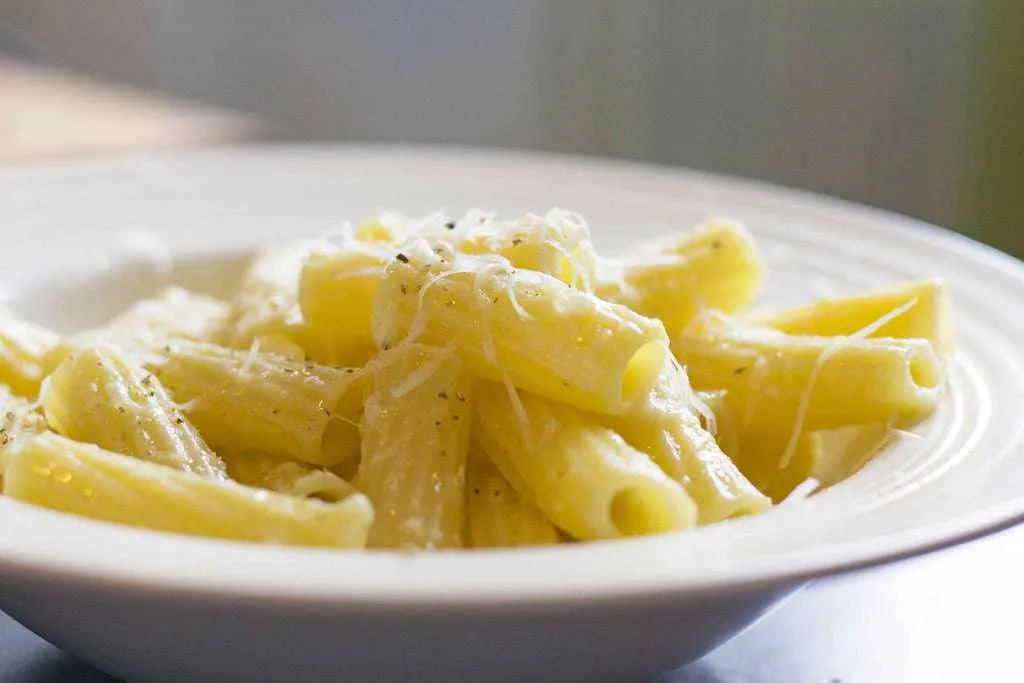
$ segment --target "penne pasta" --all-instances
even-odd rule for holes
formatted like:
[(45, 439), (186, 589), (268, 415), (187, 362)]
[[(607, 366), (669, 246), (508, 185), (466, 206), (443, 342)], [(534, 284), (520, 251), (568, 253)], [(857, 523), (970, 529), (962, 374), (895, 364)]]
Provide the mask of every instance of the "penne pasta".
[(88, 518), (175, 533), (213, 537), (223, 539), (291, 545), (355, 548), (364, 547), (373, 515), (372, 505), (364, 495), (354, 493), (337, 504), (303, 499), (169, 469), (52, 434), (42, 434), (17, 447), (10, 456), (3, 484), (3, 494), (13, 499)]
[(868, 293), (843, 297), (821, 299), (808, 305), (761, 313), (751, 317), (752, 322), (779, 330), (788, 334), (820, 336), (842, 336), (853, 335), (866, 328), (873, 327), (867, 337), (912, 338), (928, 339), (940, 355), (948, 356), (955, 350), (948, 292), (940, 280), (926, 280), (918, 282), (905, 283)]
[(771, 503), (720, 448), (714, 437), (701, 423), (700, 415), (694, 411), (703, 407), (690, 388), (685, 372), (673, 362), (666, 364), (647, 401), (625, 416), (609, 418), (607, 424), (613, 428), (632, 446), (648, 454), (668, 476), (682, 484), (697, 506), (700, 525), (744, 515), (762, 512), (770, 507)]
[(169, 345), (166, 361), (154, 366), (153, 371), (167, 387), (177, 402), (186, 406), (188, 417), (216, 450), (226, 452), (258, 452), (284, 459), (296, 459), (320, 466), (332, 466), (359, 457), (358, 423), (363, 389), (360, 372), (354, 369), (335, 369), (311, 363), (297, 363), (276, 355), (234, 350), (212, 344), (182, 342)]
[(680, 333), (693, 318), (709, 308), (734, 313), (749, 304), (755, 297), (764, 278), (765, 268), (751, 237), (741, 225), (724, 220), (714, 220), (671, 240), (651, 244), (626, 256), (621, 262), (606, 260), (595, 291), (601, 298), (628, 306), (640, 314), (660, 319), (671, 336)]
[(606, 303), (547, 275), (515, 269), (503, 258), (458, 255), (443, 246), (432, 247), (420, 240), (404, 250), (389, 264), (374, 309), (374, 337), (383, 349), (408, 341), (441, 344), (451, 343), (473, 372), (488, 379), (510, 383), (543, 396), (602, 413), (622, 413), (649, 391), (665, 359), (667, 338), (661, 325), (624, 307)]
[(740, 432), (747, 434), (789, 434), (890, 420), (909, 421), (924, 417), (934, 409), (944, 381), (940, 362), (927, 341), (910, 339), (866, 339), (795, 336), (764, 328), (741, 325), (720, 314), (707, 314), (697, 319), (677, 341), (676, 351), (696, 390), (726, 390), (725, 402), (738, 420)]
[(491, 548), (548, 545), (560, 543), (559, 532), (536, 507), (517, 492), (484, 454), (477, 449), (471, 449), (467, 469), (467, 513), (469, 546), (476, 548)]
[(681, 485), (667, 476), (647, 455), (628, 445), (618, 434), (568, 407), (525, 392), (514, 401), (500, 385), (488, 383), (477, 387), (474, 405), (474, 436), (485, 453), (518, 492), (533, 503), (554, 524), (579, 540), (594, 540), (681, 530), (693, 526), (697, 520), (697, 507)]
[(37, 396), (41, 383), (47, 372), (46, 356), (59, 344), (60, 339), (58, 335), (38, 325), (28, 322), (7, 309), (0, 309), (0, 382), (8, 386), (14, 394), (32, 399)]
[(357, 487), (373, 500), (377, 515), (369, 537), (371, 547), (436, 549), (462, 547), (465, 542), (465, 470), (470, 428), (470, 377), (460, 359), (448, 349), (417, 344), (404, 344), (383, 353), (366, 368), (371, 383), (362, 423), (362, 457), (356, 479)]
[(54, 371), (42, 393), (41, 400), (47, 421), (54, 430), (74, 440), (95, 444), (99, 447), (175, 469), (217, 479), (226, 479), (225, 464), (209, 447), (192, 424), (172, 400), (159, 380), (132, 359), (123, 349), (105, 343), (74, 352)]

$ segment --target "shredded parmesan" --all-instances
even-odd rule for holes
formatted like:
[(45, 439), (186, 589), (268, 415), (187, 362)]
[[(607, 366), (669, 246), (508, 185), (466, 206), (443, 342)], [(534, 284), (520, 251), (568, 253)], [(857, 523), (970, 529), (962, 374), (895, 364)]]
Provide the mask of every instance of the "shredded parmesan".
[(807, 499), (807, 498), (821, 487), (821, 482), (817, 479), (812, 477), (808, 477), (795, 487), (778, 505), (784, 505)]
[(390, 394), (396, 398), (400, 398), (421, 385), (437, 372), (440, 367), (442, 362), (440, 358), (435, 358), (430, 361), (421, 365), (408, 375), (401, 383), (390, 390)]
[(243, 374), (248, 374), (251, 370), (253, 365), (257, 359), (260, 347), (260, 338), (254, 338), (245, 359), (240, 367), (240, 372)]

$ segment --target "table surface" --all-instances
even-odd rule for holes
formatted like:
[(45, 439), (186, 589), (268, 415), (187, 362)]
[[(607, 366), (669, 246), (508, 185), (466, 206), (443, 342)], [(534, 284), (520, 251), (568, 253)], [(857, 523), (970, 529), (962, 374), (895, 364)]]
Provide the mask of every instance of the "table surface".
[[(906, 683), (946, 681), (1024, 681), (1017, 657), (1019, 628), (1012, 619), (1024, 611), (1024, 595), (1020, 577), (1024, 575), (1024, 530), (1023, 526), (961, 547), (890, 566), (817, 582), (794, 597), (758, 625), (696, 663), (664, 678), (659, 683)], [(0, 614), (0, 683), (113, 682), (111, 678), (79, 662), (35, 636)]]

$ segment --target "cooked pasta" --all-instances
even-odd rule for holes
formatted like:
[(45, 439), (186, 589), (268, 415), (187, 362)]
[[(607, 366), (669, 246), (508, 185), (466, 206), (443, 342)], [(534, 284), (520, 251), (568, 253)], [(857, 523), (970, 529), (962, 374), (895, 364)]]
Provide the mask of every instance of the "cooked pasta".
[(47, 421), (54, 430), (70, 438), (179, 470), (217, 479), (226, 479), (225, 464), (210, 448), (182, 410), (175, 404), (158, 378), (136, 363), (124, 350), (109, 344), (101, 344), (75, 352), (62, 362), (50, 377), (41, 397)]
[(904, 429), (927, 417), (940, 401), (953, 341), (948, 295), (939, 280), (924, 280), (787, 308), (750, 311), (766, 268), (750, 232), (735, 222), (715, 218), (684, 234), (602, 259), (581, 216), (562, 209), (508, 219), (474, 209), (456, 219), (440, 212), (416, 219), (391, 212), (333, 235), (269, 247), (256, 255), (229, 303), (174, 286), (138, 303), (102, 327), (62, 337), (0, 311), (0, 490), (10, 498), (94, 519), (168, 532), (254, 542), (395, 551), (519, 548), (677, 532), (763, 512), (851, 477)]
[(23, 319), (5, 309), (0, 309), (0, 382), (8, 386), (14, 394), (33, 399), (37, 396), (41, 383), (47, 372), (46, 358), (59, 343), (60, 339), (58, 335), (40, 326)]
[(482, 449), (516, 490), (540, 509), (553, 523), (579, 540), (593, 540), (680, 530), (693, 526), (697, 519), (697, 507), (681, 485), (667, 476), (646, 454), (631, 447), (615, 432), (566, 406), (524, 392), (514, 401), (500, 385), (489, 383), (478, 387), (474, 402), (476, 438)]
[(335, 504), (298, 498), (178, 471), (78, 442), (53, 434), (43, 434), (18, 447), (7, 467), (3, 485), (4, 496), (84, 517), (162, 531), (234, 540), (280, 544), (352, 548), (364, 547), (373, 515), (371, 503), (358, 492)]
[(487, 548), (550, 545), (560, 543), (559, 531), (534, 505), (515, 490), (500, 472), (479, 449), (471, 449), (467, 470), (467, 522), (468, 546), (476, 548)]
[(387, 268), (374, 311), (374, 336), (383, 349), (407, 341), (443, 344), (451, 342), (473, 372), (495, 381), (505, 381), (543, 396), (599, 412), (622, 413), (648, 392), (665, 358), (667, 337), (661, 325), (624, 307), (608, 303), (544, 274), (515, 269), (504, 258), (463, 256), (443, 246), (432, 248), (421, 240), (397, 255)]
[(465, 472), (470, 426), (471, 378), (461, 360), (449, 349), (406, 343), (383, 353), (366, 368), (371, 382), (362, 422), (362, 456), (355, 483), (375, 504), (376, 518), (370, 534), (370, 545), (374, 547), (431, 549), (461, 547), (465, 541)]
[(292, 458), (317, 465), (330, 466), (358, 457), (359, 446), (358, 423), (362, 394), (361, 373), (352, 368), (340, 369), (291, 361), (277, 355), (259, 353), (257, 346), (246, 353), (211, 344), (180, 342), (168, 345), (165, 359), (154, 366), (153, 371), (178, 403), (214, 449), (225, 452), (254, 451), (287, 459)]

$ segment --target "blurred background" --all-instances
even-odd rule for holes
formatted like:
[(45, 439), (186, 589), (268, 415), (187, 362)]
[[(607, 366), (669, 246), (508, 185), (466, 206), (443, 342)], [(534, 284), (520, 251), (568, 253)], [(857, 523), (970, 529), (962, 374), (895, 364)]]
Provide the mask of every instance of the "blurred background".
[(227, 144), (260, 140), (399, 141), (518, 147), (627, 158), (710, 170), (809, 189), (921, 217), (1024, 257), (1024, 3), (1017, 0), (635, 0), (349, 0), (0, 0), (0, 166), (26, 165), (49, 159), (200, 144)]

